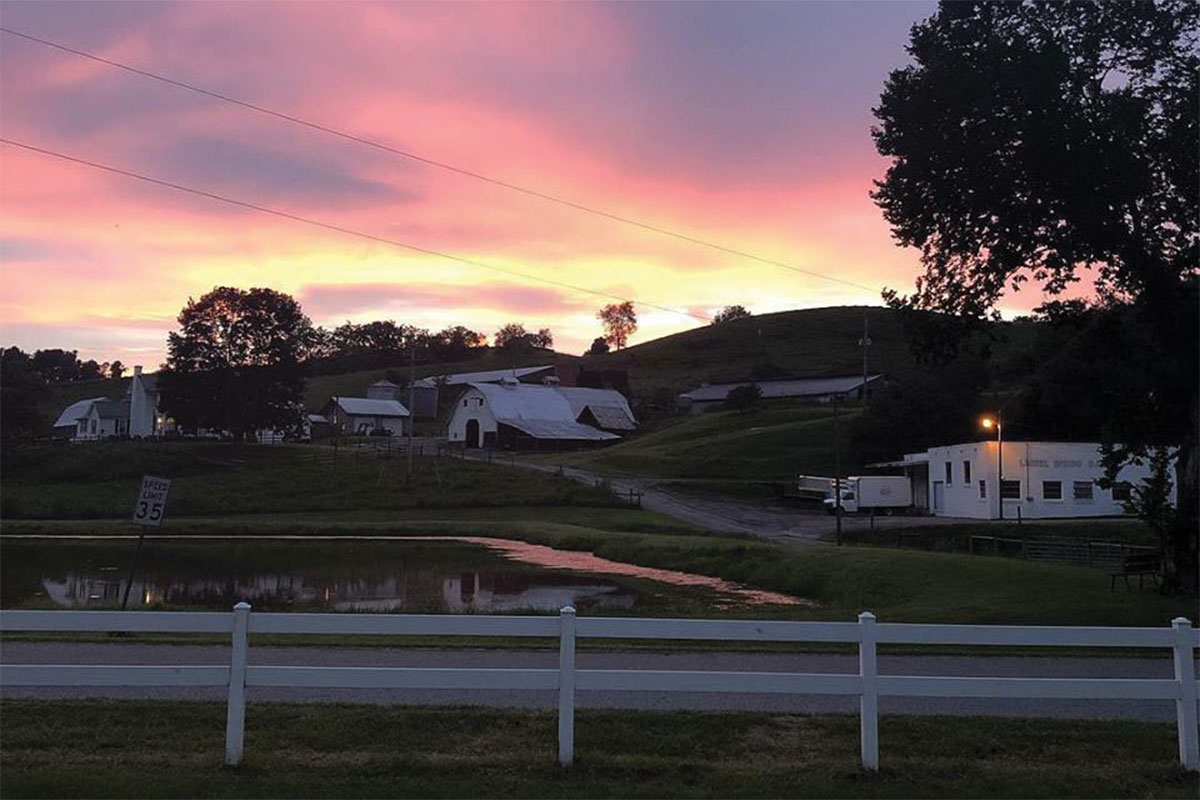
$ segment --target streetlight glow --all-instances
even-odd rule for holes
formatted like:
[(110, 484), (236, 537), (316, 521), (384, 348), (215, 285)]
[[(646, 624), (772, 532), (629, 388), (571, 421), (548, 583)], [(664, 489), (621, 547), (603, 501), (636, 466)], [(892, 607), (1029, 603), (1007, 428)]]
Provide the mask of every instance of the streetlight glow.
[(995, 425), (995, 421), (989, 417), (984, 417), (981, 421), (982, 427), (989, 430)]

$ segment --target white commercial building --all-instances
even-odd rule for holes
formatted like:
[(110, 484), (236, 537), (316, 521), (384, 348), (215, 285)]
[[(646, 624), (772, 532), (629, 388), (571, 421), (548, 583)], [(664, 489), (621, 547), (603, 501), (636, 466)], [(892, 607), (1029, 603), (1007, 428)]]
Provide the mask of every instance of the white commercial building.
[(1000, 519), (1002, 502), (1004, 519), (1036, 519), (1124, 515), (1122, 500), (1129, 498), (1131, 489), (1149, 475), (1149, 465), (1126, 464), (1117, 475), (1118, 484), (1111, 489), (1103, 489), (1096, 483), (1104, 474), (1099, 443), (1082, 443), (1007, 441), (1003, 443), (1003, 466), (1000, 470), (999, 444), (995, 440), (930, 448), (924, 453), (905, 454), (904, 460), (873, 465), (879, 467), (903, 467), (913, 482), (914, 504), (938, 516), (978, 519)]

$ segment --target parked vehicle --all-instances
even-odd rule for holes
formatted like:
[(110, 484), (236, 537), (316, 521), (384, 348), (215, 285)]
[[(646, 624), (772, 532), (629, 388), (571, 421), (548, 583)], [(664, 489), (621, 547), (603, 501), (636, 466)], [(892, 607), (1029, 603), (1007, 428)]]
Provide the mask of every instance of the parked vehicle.
[[(912, 505), (912, 491), (910, 479), (905, 476), (849, 476), (841, 482), (841, 505), (844, 512), (850, 513), (875, 510), (891, 513), (898, 509), (905, 509)], [(824, 504), (829, 514), (836, 513), (836, 504), (834, 490), (830, 489)]]
[(797, 498), (818, 501), (830, 496), (834, 485), (834, 478), (819, 476), (798, 475), (796, 484)]

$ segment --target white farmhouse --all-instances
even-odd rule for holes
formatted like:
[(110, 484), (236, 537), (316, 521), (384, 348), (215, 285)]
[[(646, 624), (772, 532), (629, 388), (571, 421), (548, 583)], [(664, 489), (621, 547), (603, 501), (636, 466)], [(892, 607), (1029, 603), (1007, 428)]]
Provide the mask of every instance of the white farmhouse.
[[(115, 437), (128, 436), (129, 412), (128, 400), (119, 401), (101, 397), (80, 401), (69, 406), (54, 424), (56, 434), (65, 435), (73, 441), (95, 441)], [(69, 423), (74, 418), (74, 429)]]
[(156, 375), (144, 375), (141, 366), (135, 366), (133, 378), (122, 399), (116, 401), (106, 397), (89, 398), (72, 403), (60, 415), (54, 425), (53, 435), (57, 438), (66, 438), (75, 441), (93, 441), (110, 437), (123, 437), (146, 438), (159, 436), (173, 427), (173, 423), (158, 411), (159, 395)]
[(86, 440), (95, 438), (94, 433), (89, 433), (91, 409), (95, 403), (108, 400), (105, 396), (80, 400), (71, 404), (60, 414), (53, 427), (54, 437), (75, 440)]
[(597, 444), (618, 440), (620, 433), (636, 429), (636, 421), (625, 397), (615, 390), (525, 384), (509, 378), (500, 383), (469, 383), (458, 399), (448, 425), (448, 442), (469, 448), (492, 447), (526, 449)]
[(161, 434), (167, 422), (158, 412), (159, 394), (157, 383), (157, 375), (145, 375), (141, 366), (134, 366), (134, 374), (128, 391), (129, 409), (128, 434), (132, 437), (153, 437)]
[(1122, 501), (1129, 498), (1131, 489), (1149, 475), (1149, 466), (1129, 464), (1122, 468), (1112, 489), (1102, 489), (1096, 482), (1104, 475), (1099, 444), (1034, 441), (1004, 441), (1002, 470), (998, 442), (986, 441), (929, 448), (925, 453), (906, 454), (902, 460), (872, 465), (878, 467), (902, 467), (912, 480), (915, 506), (928, 509), (935, 516), (978, 519), (1000, 519), (1002, 502), (1004, 519), (1034, 519), (1109, 516), (1125, 514)]

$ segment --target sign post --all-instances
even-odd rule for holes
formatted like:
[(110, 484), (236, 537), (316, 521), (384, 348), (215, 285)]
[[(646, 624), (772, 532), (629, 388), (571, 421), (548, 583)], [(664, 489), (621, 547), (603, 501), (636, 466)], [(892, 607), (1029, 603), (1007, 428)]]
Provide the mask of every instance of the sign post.
[(126, 610), (130, 592), (137, 569), (143, 547), (146, 527), (159, 527), (164, 518), (171, 481), (168, 479), (147, 475), (143, 479), (131, 522), (142, 527), (123, 597), (122, 610)]

